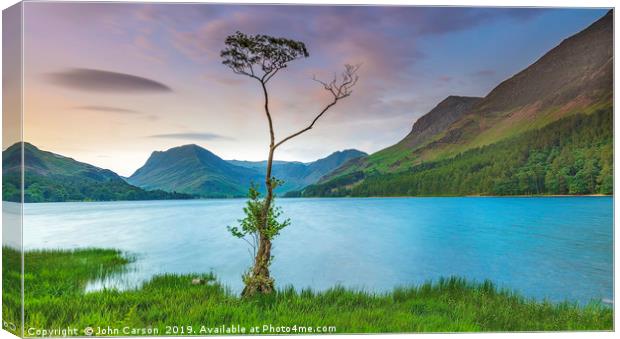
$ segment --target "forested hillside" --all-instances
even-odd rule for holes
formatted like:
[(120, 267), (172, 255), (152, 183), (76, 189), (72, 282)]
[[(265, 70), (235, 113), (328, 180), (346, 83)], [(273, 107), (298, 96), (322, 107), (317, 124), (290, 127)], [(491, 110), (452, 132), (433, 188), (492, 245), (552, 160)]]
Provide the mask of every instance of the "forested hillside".
[(613, 194), (613, 113), (610, 108), (590, 114), (579, 114), (562, 119), (546, 126), (494, 144), (470, 150), (450, 159), (420, 164), (403, 173), (377, 175), (355, 172), (318, 185), (309, 186), (302, 192), (302, 196), (397, 196), (458, 195), (519, 195), (542, 194)]

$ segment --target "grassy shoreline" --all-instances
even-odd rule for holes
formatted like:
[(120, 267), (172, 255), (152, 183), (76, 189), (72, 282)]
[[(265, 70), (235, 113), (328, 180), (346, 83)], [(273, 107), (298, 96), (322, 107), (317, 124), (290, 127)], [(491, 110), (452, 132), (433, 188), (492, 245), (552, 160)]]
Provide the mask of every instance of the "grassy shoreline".
[[(390, 293), (375, 294), (338, 287), (320, 292), (309, 290), (296, 291), (293, 287), (284, 288), (270, 296), (242, 299), (220, 284), (210, 274), (158, 275), (138, 289), (125, 291), (107, 290), (83, 293), (87, 282), (122, 272), (131, 258), (126, 258), (120, 251), (101, 249), (84, 249), (72, 251), (57, 250), (25, 252), (26, 271), (25, 278), (25, 330), (76, 328), (75, 336), (84, 336), (83, 328), (92, 327), (96, 335), (193, 335), (231, 334), (232, 329), (260, 334), (285, 334), (329, 332), (338, 333), (423, 332), (522, 331), (613, 330), (613, 309), (597, 302), (582, 306), (572, 303), (555, 304), (527, 299), (512, 292), (498, 289), (490, 282), (472, 283), (459, 278), (449, 278), (418, 286), (397, 288)], [(19, 259), (19, 252), (3, 247), (3, 272), (5, 292), (3, 307), (5, 320), (18, 322), (19, 312), (15, 310), (20, 296), (11, 295), (10, 291), (17, 291), (15, 265)], [(192, 279), (201, 276), (207, 283), (193, 286)], [(249, 332), (257, 327), (259, 332)]]

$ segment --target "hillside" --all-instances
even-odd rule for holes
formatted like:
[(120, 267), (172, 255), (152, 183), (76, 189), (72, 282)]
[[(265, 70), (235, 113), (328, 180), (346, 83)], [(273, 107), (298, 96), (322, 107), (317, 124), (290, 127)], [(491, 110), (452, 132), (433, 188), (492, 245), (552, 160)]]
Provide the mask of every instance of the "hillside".
[[(540, 131), (554, 122), (578, 115), (583, 119), (594, 113), (611, 111), (613, 103), (613, 15), (611, 11), (584, 30), (565, 40), (527, 68), (500, 84), (482, 99), (471, 98), (457, 113), (456, 105), (445, 105), (449, 98), (416, 122), (410, 134), (399, 143), (345, 166), (320, 182), (323, 188), (310, 187), (304, 191), (304, 195), (327, 194), (326, 187), (330, 187), (331, 192), (348, 192), (355, 186), (364, 186), (366, 180), (372, 178), (376, 183), (396, 176), (404, 177), (434, 164), (449, 162), (485, 147), (516, 138), (532, 131)], [(512, 150), (510, 143), (504, 143), (504, 153)], [(489, 193), (493, 190), (475, 191), (469, 193)], [(409, 191), (409, 188), (397, 188), (398, 192)], [(547, 159), (544, 165), (551, 165), (552, 159)], [(597, 153), (596, 158), (602, 159), (606, 156)], [(450, 194), (447, 192), (435, 191), (434, 194)], [(592, 143), (608, 141), (592, 139)], [(396, 193), (388, 190), (384, 194)], [(445, 120), (437, 119), (447, 115)], [(455, 118), (452, 122), (447, 118)]]
[[(147, 191), (129, 184), (114, 172), (74, 160), (54, 153), (41, 150), (29, 143), (23, 143), (25, 167), (24, 198), (25, 202), (93, 201), (129, 200), (172, 199), (186, 199), (192, 197), (184, 194), (168, 193), (161, 191)], [(3, 151), (3, 201), (20, 201), (21, 151), (21, 143), (17, 143)]]
[(567, 116), (580, 113), (592, 113), (598, 109), (612, 107), (613, 95), (613, 16), (612, 11), (584, 30), (565, 40), (547, 53), (533, 64), (496, 87), (463, 117), (450, 126), (440, 138), (415, 153), (412, 158), (428, 161), (451, 156), (468, 149), (490, 144), (526, 131), (538, 128)]
[(251, 182), (260, 182), (262, 179), (257, 171), (252, 169), (234, 165), (222, 159), (208, 150), (196, 145), (186, 145), (173, 148), (166, 151), (154, 151), (145, 164), (127, 179), (129, 183), (147, 189), (160, 189), (166, 191), (175, 191), (212, 198), (219, 197), (244, 197), (247, 193), (247, 189)]
[[(308, 185), (316, 183), (322, 178), (337, 169), (350, 160), (367, 156), (367, 153), (352, 149), (335, 152), (324, 158), (308, 163), (280, 161), (273, 162), (273, 175), (277, 178), (283, 180), (284, 184), (276, 189), (276, 194), (283, 194), (293, 190), (298, 190)], [(266, 170), (266, 161), (262, 161), (256, 162), (231, 160), (230, 162), (237, 165), (258, 170), (264, 177)]]
[[(210, 198), (245, 197), (250, 184), (254, 182), (262, 189), (266, 168), (266, 161), (256, 161), (258, 162), (234, 160), (226, 161), (209, 151), (197, 145), (185, 145), (161, 152), (157, 151), (152, 154), (145, 164), (126, 180), (132, 184), (147, 189), (160, 189), (166, 191), (174, 191), (192, 194)], [(275, 161), (273, 165), (273, 175), (279, 179), (284, 180), (284, 184), (275, 191), (278, 195), (293, 189), (298, 189), (317, 182), (322, 177), (352, 158), (367, 155), (362, 152), (354, 150), (347, 150), (340, 152), (336, 152), (327, 157), (310, 163)]]
[(303, 196), (451, 196), (474, 195), (521, 195), (544, 194), (562, 195), (599, 194), (613, 194), (613, 112), (609, 109), (603, 109), (591, 114), (582, 114), (569, 116), (539, 129), (530, 131), (494, 144), (467, 151), (453, 158), (420, 164), (405, 172), (366, 175), (359, 171), (343, 175), (323, 183), (306, 187), (303, 191)]
[(397, 169), (406, 159), (412, 151), (420, 148), (426, 145), (439, 136), (453, 123), (464, 116), (474, 105), (480, 102), (482, 98), (475, 97), (449, 96), (430, 111), (415, 122), (409, 134), (397, 144), (375, 153), (367, 157), (348, 164), (329, 176), (334, 177), (340, 175), (362, 170), (369, 171), (374, 171), (389, 172), (393, 169)]

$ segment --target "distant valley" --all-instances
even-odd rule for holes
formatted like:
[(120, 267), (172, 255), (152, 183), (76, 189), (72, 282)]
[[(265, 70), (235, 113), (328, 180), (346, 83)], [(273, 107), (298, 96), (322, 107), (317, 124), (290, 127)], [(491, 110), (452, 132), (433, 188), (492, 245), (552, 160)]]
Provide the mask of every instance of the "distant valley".
[[(81, 162), (65, 156), (42, 150), (27, 142), (23, 146), (25, 167), (24, 198), (25, 202), (100, 201), (212, 198), (233, 198), (246, 196), (249, 187), (253, 182), (261, 189), (264, 181), (266, 162), (224, 160), (213, 153), (197, 145), (184, 145), (167, 150), (153, 152), (146, 163), (129, 178), (123, 178), (112, 171)], [(280, 194), (318, 182), (321, 178), (350, 160), (368, 155), (358, 150), (347, 150), (334, 153), (324, 158), (310, 163), (278, 161), (274, 164), (273, 174), (285, 182), (275, 193)], [(21, 201), (21, 143), (17, 143), (3, 151), (3, 201)]]
[[(283, 180), (283, 184), (275, 190), (277, 194), (284, 194), (294, 190), (298, 190), (312, 184), (316, 183), (325, 176), (328, 175), (350, 161), (364, 157), (369, 155), (361, 151), (352, 149), (335, 152), (324, 158), (309, 163), (278, 161), (274, 162), (273, 167), (273, 175), (277, 178)], [(231, 160), (229, 162), (239, 166), (256, 169), (261, 174), (261, 184), (264, 180), (264, 176), (266, 171), (266, 161), (255, 162)]]
[[(145, 189), (158, 189), (186, 193), (208, 198), (226, 198), (246, 196), (249, 186), (254, 182), (259, 189), (263, 189), (266, 169), (266, 161), (257, 162), (234, 160), (224, 160), (213, 153), (197, 145), (184, 145), (161, 152), (157, 151), (152, 154), (145, 164), (126, 180), (130, 183)], [(346, 150), (333, 153), (325, 158), (309, 163), (277, 161), (273, 164), (273, 176), (285, 182), (276, 190), (276, 194), (282, 194), (317, 182), (322, 178), (349, 161), (367, 155), (363, 152), (355, 150)]]

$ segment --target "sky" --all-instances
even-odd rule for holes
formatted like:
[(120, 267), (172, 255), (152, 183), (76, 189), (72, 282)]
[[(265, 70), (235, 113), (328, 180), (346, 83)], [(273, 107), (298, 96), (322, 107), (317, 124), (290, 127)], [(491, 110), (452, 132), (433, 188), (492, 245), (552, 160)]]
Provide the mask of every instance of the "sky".
[(285, 144), (277, 150), (276, 159), (309, 162), (328, 155), (334, 151), (353, 148), (371, 153), (396, 143), (408, 133), (416, 120), (449, 95), (484, 96), (502, 81), (528, 66), (564, 39), (581, 30), (606, 13), (604, 9), (565, 9), (433, 7), (315, 6), (102, 3), (72, 3), (26, 2), (24, 10), (24, 140), (41, 148), (129, 176), (144, 163), (152, 152), (186, 144), (199, 144), (225, 159), (263, 160), (267, 157), (268, 133), (260, 86), (255, 80), (234, 73), (220, 62), (225, 37), (239, 30), (248, 34), (265, 34), (303, 41), (311, 54), (308, 58), (294, 61), (268, 83), (277, 140), (306, 126), (331, 97), (313, 78), (329, 79), (347, 63), (360, 64), (359, 80), (351, 96), (341, 101), (320, 120), (311, 131)]

